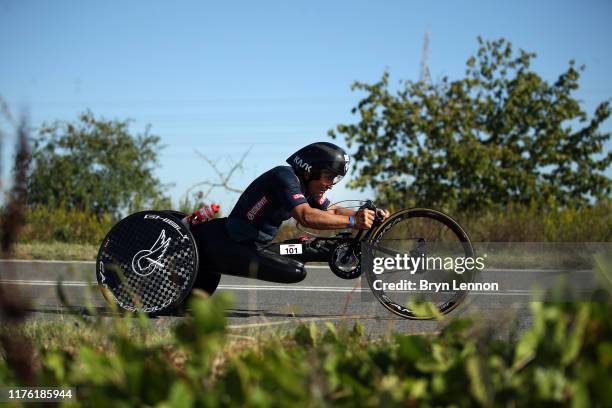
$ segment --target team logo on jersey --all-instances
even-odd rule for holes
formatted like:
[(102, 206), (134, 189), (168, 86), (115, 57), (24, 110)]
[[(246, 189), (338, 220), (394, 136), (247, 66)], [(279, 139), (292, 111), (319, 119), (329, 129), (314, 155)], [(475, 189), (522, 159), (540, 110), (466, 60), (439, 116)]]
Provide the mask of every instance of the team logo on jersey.
[(303, 169), (308, 172), (311, 172), (312, 167), (313, 166), (308, 163), (304, 161), (298, 156), (294, 156), (294, 162), (298, 167)]
[(267, 196), (263, 196), (259, 201), (255, 203), (255, 204), (247, 213), (247, 219), (252, 220), (250, 221), (254, 220), (257, 215), (261, 210), (268, 202)]
[(292, 196), (292, 197), (294, 200), (303, 199), (306, 197), (302, 194), (295, 194), (293, 195)]
[(144, 277), (148, 276), (158, 269), (163, 267), (162, 261), (171, 241), (170, 237), (166, 238), (165, 230), (162, 230), (158, 238), (150, 249), (141, 250), (135, 254), (132, 260), (132, 270), (137, 274)]

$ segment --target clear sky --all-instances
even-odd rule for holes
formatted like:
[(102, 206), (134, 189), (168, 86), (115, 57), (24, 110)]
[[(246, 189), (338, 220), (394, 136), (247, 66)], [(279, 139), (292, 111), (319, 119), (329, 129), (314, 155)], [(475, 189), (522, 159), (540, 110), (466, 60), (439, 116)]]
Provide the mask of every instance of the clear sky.
[[(234, 187), (243, 188), (260, 173), (283, 162), (288, 155), (306, 143), (327, 139), (326, 132), (337, 124), (357, 121), (350, 111), (362, 94), (349, 91), (352, 81), (375, 82), (387, 67), (394, 83), (401, 79), (418, 79), (424, 34), (430, 31), (429, 68), (434, 80), (446, 75), (452, 79), (463, 77), (466, 59), (476, 51), (478, 34), (487, 39), (507, 38), (518, 48), (539, 53), (532, 67), (547, 80), (554, 80), (571, 59), (586, 65), (577, 94), (590, 114), (598, 103), (612, 96), (612, 23), (612, 2), (608, 1), (302, 1), (187, 2), (131, 1), (0, 0), (0, 93), (15, 114), (26, 110), (34, 127), (53, 120), (74, 120), (78, 113), (90, 108), (97, 116), (116, 119), (134, 118), (133, 131), (142, 131), (148, 123), (165, 144), (157, 174), (162, 182), (175, 184), (168, 190), (175, 203), (193, 183), (216, 178), (211, 168), (196, 154), (196, 150), (215, 160), (225, 171), (250, 147), (243, 172), (232, 179)], [(368, 196), (339, 186), (327, 194), (332, 201)], [(219, 190), (211, 196), (226, 208), (232, 206), (238, 196)], [(4, 179), (13, 140), (4, 140)], [(8, 130), (6, 122), (0, 121), (1, 128)], [(612, 128), (609, 120), (604, 129)]]

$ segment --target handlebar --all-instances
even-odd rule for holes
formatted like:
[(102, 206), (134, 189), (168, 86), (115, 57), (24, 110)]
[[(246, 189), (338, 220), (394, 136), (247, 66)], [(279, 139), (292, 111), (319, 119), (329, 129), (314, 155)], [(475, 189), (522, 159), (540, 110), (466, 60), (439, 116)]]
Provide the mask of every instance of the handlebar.
[(356, 253), (361, 242), (364, 237), (364, 234), (368, 234), (371, 233), (372, 229), (379, 225), (384, 219), (377, 213), (377, 208), (371, 200), (367, 200), (358, 210), (365, 209), (371, 210), (375, 212), (375, 219), (371, 229), (365, 230), (363, 229), (358, 231), (358, 232), (351, 243), (349, 249), (342, 259), (342, 262), (347, 262), (349, 257), (351, 253)]
[(359, 208), (360, 210), (365, 208), (366, 209), (371, 210), (375, 212), (375, 217), (374, 224), (377, 224), (383, 221), (383, 218), (378, 214), (377, 209), (372, 200), (366, 200), (364, 204)]

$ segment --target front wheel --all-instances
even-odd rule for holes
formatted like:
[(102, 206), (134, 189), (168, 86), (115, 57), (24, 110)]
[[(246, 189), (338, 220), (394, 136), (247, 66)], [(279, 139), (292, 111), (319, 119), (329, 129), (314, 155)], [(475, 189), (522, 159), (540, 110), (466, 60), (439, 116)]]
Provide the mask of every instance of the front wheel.
[[(474, 250), (467, 234), (459, 224), (449, 216), (439, 211), (422, 208), (414, 208), (397, 212), (382, 223), (372, 234), (365, 245), (367, 250), (361, 252), (369, 266), (364, 269), (371, 290), (380, 303), (391, 312), (408, 319), (432, 319), (437, 313), (446, 314), (456, 308), (467, 295), (464, 284), (474, 281), (475, 271), (473, 267)], [(418, 305), (423, 303), (431, 303), (438, 312)]]

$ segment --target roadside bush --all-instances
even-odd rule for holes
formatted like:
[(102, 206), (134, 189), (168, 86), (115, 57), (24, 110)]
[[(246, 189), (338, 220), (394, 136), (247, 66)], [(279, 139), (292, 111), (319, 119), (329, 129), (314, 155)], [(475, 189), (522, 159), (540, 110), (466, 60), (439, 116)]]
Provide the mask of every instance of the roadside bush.
[(473, 242), (544, 242), (612, 242), (612, 200), (604, 200), (592, 206), (579, 209), (573, 208), (560, 208), (553, 205), (546, 209), (538, 209), (535, 205), (527, 206), (508, 206), (505, 211), (491, 210), (477, 214), (473, 213), (467, 213), (451, 214), (467, 231)]
[[(612, 242), (612, 200), (605, 200), (593, 206), (580, 209), (567, 208), (563, 209), (552, 207), (546, 210), (538, 209), (534, 206), (510, 206), (503, 211), (491, 210), (480, 213), (453, 213), (449, 214), (465, 228), (473, 242), (494, 242), (498, 241), (511, 242), (535, 242), (552, 241), (575, 242)], [(117, 220), (107, 214), (99, 218), (91, 213), (63, 209), (51, 210), (41, 206), (26, 209), (26, 224), (20, 237), (19, 243), (44, 242), (59, 242), (98, 245)], [(289, 221), (282, 225), (276, 241), (295, 238), (305, 233), (298, 230), (293, 222)], [(317, 234), (329, 234), (324, 231)]]
[(25, 213), (26, 223), (22, 231), (20, 238), (20, 242), (30, 242), (34, 241), (43, 242), (57, 241), (61, 242), (99, 244), (116, 220), (108, 214), (99, 217), (91, 213), (74, 210), (67, 210), (62, 206), (56, 209), (51, 210), (43, 206), (34, 206), (36, 207), (27, 208)]

